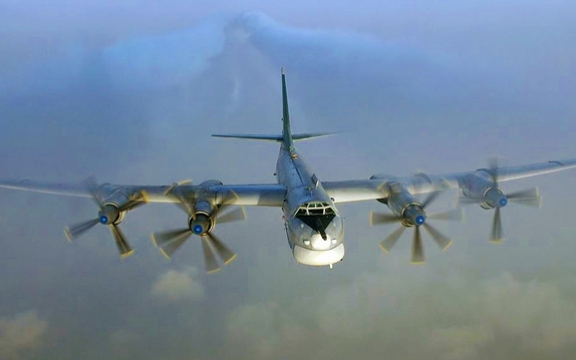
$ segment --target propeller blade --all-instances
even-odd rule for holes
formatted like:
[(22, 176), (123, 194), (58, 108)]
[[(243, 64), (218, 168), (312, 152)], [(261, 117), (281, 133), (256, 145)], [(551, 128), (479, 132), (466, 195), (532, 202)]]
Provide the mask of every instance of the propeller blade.
[(424, 209), (439, 196), (442, 192), (443, 191), (435, 191), (431, 193), (430, 193), (426, 199), (421, 203), (422, 208)]
[(179, 182), (171, 184), (164, 192), (165, 195), (170, 195), (177, 199), (178, 201), (176, 204), (179, 208), (187, 214), (192, 216), (193, 210), (192, 204), (189, 204), (186, 200), (181, 190), (180, 186), (190, 184), (192, 184), (192, 180), (184, 180)]
[(84, 184), (89, 192), (90, 192), (92, 198), (96, 204), (99, 208), (102, 208), (103, 201), (98, 191), (98, 185), (95, 178), (94, 177), (90, 177), (84, 180)]
[(211, 233), (205, 235), (210, 239), (210, 243), (213, 248), (218, 254), (226, 266), (236, 258), (236, 254), (227, 246), (215, 235)]
[(65, 230), (65, 234), (69, 241), (71, 241), (75, 238), (81, 235), (88, 230), (100, 222), (98, 218), (95, 219), (89, 220), (72, 226), (70, 227), (66, 227)]
[(485, 199), (481, 198), (472, 198), (464, 196), (465, 195), (460, 194), (457, 199), (457, 205), (461, 205), (465, 206), (468, 205), (479, 204), (485, 201)]
[(396, 243), (403, 233), (405, 231), (406, 227), (402, 226), (399, 228), (391, 234), (379, 244), (381, 249), (386, 253), (389, 253), (392, 248)]
[[(174, 253), (188, 240), (192, 233), (189, 229), (185, 229), (185, 231), (180, 230), (178, 231), (171, 231), (174, 236), (169, 239), (168, 238), (168, 232), (161, 234), (152, 235), (152, 239), (156, 246), (158, 246), (162, 254), (167, 258), (171, 258)], [(156, 237), (159, 235), (167, 235), (166, 237)], [(179, 232), (179, 234), (176, 233)]]
[(191, 234), (190, 228), (182, 228), (184, 229), (179, 229), (166, 231), (152, 234), (152, 238), (153, 242), (156, 247), (163, 247), (176, 240), (184, 236), (184, 235)]
[(508, 200), (516, 204), (528, 206), (532, 206), (539, 207), (541, 204), (541, 198), (539, 194), (539, 188), (532, 188), (511, 193), (507, 195)]
[(428, 223), (424, 223), (423, 225), (428, 232), (433, 238), (441, 249), (444, 251), (452, 244), (452, 240), (451, 240), (440, 232), (434, 227)]
[(519, 191), (514, 192), (507, 194), (507, 198), (509, 199), (514, 198), (535, 198), (540, 196), (539, 194), (539, 190), (536, 186), (535, 188), (527, 189)]
[(424, 264), (425, 260), (424, 259), (424, 253), (422, 244), (422, 240), (419, 226), (416, 226), (415, 228), (413, 240), (412, 253), (412, 261), (411, 259), (412, 264)]
[(214, 253), (210, 245), (210, 241), (208, 236), (202, 236), (201, 238), (204, 258), (205, 260), (206, 269), (208, 273), (214, 273), (220, 270), (220, 267), (217, 261)]
[(540, 207), (541, 205), (541, 199), (542, 198), (539, 197), (535, 198), (517, 198), (509, 199), (512, 203), (524, 206), (536, 207)]
[(121, 256), (121, 258), (124, 258), (129, 256), (133, 254), (134, 251), (129, 244), (124, 235), (121, 231), (120, 228), (115, 225), (110, 225), (109, 227), (115, 239), (115, 241)]
[(170, 259), (177, 250), (188, 240), (191, 235), (191, 233), (185, 235), (159, 248), (161, 252), (166, 258)]
[(488, 159), (488, 167), (490, 171), (490, 176), (494, 185), (494, 187), (498, 188), (498, 183), (499, 159), (495, 157), (493, 157)]
[(179, 186), (184, 185), (192, 184), (192, 180), (190, 179), (185, 179), (187, 180), (182, 180), (171, 184), (164, 192), (164, 195), (168, 195), (174, 188)]
[(145, 190), (138, 192), (132, 199), (118, 209), (119, 213), (120, 212), (127, 210), (131, 210), (142, 205), (145, 205), (149, 200), (148, 196)]
[(371, 212), (370, 215), (370, 225), (372, 226), (376, 225), (393, 223), (397, 222), (401, 222), (401, 218), (398, 217), (392, 214), (375, 212)]
[(238, 207), (240, 208), (235, 208), (231, 210), (219, 211), (216, 215), (216, 221), (219, 223), (225, 223), (238, 221), (246, 219), (246, 215), (243, 207)]
[(462, 221), (463, 217), (463, 214), (462, 209), (452, 209), (454, 210), (444, 211), (446, 212), (437, 213), (429, 215), (428, 216), (429, 219), (441, 220), (452, 221)]
[(503, 232), (501, 220), (500, 209), (498, 206), (495, 210), (492, 225), (492, 229), (491, 238), (490, 242), (498, 243), (502, 242), (503, 238)]

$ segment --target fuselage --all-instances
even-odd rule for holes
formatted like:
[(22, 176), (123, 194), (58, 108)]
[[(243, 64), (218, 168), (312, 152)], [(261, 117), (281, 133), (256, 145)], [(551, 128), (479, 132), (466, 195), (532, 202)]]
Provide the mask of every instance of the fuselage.
[(283, 143), (278, 157), (276, 173), (278, 183), (286, 186), (287, 192), (286, 199), (282, 208), (284, 215), (285, 227), (289, 244), (293, 252), (293, 256), (298, 263), (314, 266), (331, 266), (344, 258), (344, 233), (343, 222), (332, 200), (327, 194), (317, 176), (308, 166), (304, 160), (294, 148), (289, 149)]

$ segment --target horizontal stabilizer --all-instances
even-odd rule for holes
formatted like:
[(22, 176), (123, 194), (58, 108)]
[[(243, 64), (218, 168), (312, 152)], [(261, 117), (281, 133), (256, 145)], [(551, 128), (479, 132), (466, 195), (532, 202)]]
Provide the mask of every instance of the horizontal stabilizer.
[[(283, 142), (283, 135), (267, 135), (245, 134), (213, 134), (212, 137), (229, 138), (243, 139), (256, 140), (266, 141)], [(293, 141), (305, 140), (320, 137), (329, 136), (335, 133), (303, 133), (301, 134), (296, 134), (292, 135)]]

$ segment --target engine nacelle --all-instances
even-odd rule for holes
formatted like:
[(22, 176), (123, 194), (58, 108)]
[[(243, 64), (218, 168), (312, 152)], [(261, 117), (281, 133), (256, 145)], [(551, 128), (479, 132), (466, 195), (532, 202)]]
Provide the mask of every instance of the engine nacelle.
[(196, 213), (194, 217), (189, 217), (189, 227), (192, 232), (196, 235), (200, 236), (210, 232), (214, 229), (215, 225), (215, 221), (207, 214), (203, 213)]
[(130, 208), (122, 209), (128, 204), (135, 198), (132, 192), (120, 189), (116, 191), (110, 196), (105, 199), (102, 204), (102, 207), (98, 214), (100, 223), (108, 225), (112, 224), (117, 225), (121, 223), (125, 216), (127, 212)]
[(480, 170), (475, 173), (467, 176), (461, 182), (460, 186), (465, 197), (477, 200), (485, 200), (478, 203), (482, 208), (487, 210), (497, 207), (504, 207), (507, 203), (507, 199), (503, 192), (500, 188), (495, 187), (487, 171)]
[(206, 200), (198, 200), (194, 205), (194, 215), (190, 217), (188, 221), (190, 230), (195, 234), (200, 236), (210, 232), (214, 229), (216, 220), (210, 215), (214, 213), (215, 206), (210, 202)]
[(463, 195), (467, 197), (476, 199), (483, 198), (488, 190), (492, 188), (493, 184), (487, 173), (479, 171), (474, 174), (470, 174), (462, 179), (460, 186), (463, 192)]
[(102, 207), (98, 214), (99, 222), (105, 225), (113, 225), (111, 224), (117, 225), (121, 223), (125, 216), (127, 211), (119, 211), (119, 206), (113, 203), (105, 202)]
[(406, 188), (399, 183), (394, 182), (387, 185), (389, 188), (389, 195), (387, 199), (386, 204), (393, 214), (402, 219), (402, 224), (407, 227), (423, 225), (427, 217), (421, 205)]

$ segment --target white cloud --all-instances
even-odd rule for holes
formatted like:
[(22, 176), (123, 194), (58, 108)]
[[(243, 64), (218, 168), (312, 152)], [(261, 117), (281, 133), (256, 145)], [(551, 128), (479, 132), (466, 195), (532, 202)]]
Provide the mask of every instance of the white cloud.
[(204, 290), (203, 286), (198, 279), (198, 269), (191, 267), (184, 271), (170, 270), (159, 276), (151, 291), (151, 295), (156, 298), (169, 302), (176, 302), (184, 300), (201, 298), (204, 294)]
[[(430, 336), (430, 344), (441, 352), (445, 359), (478, 359), (485, 358), (482, 354), (498, 355), (504, 343), (521, 353), (554, 353), (571, 345), (576, 336), (576, 327), (572, 325), (576, 320), (576, 302), (561, 297), (557, 286), (536, 282), (523, 283), (515, 280), (508, 274), (504, 274), (499, 277), (488, 281), (469, 296), (468, 303), (474, 311), (470, 312), (470, 316), (463, 325), (435, 329)], [(491, 353), (490, 348), (495, 349)]]
[(307, 298), (297, 304), (281, 306), (275, 303), (253, 304), (239, 308), (230, 315), (227, 331), (230, 348), (243, 348), (246, 356), (257, 359), (272, 358), (278, 354), (288, 357), (297, 357), (304, 354), (319, 358), (347, 358), (361, 350), (365, 359), (380, 358), (384, 349), (389, 359), (414, 358), (423, 353), (429, 358), (455, 360), (506, 359), (563, 359), (574, 350), (573, 341), (576, 337), (576, 303), (569, 296), (563, 296), (556, 285), (539, 282), (520, 282), (505, 273), (489, 280), (474, 280), (461, 275), (452, 276), (442, 282), (424, 277), (408, 279), (413, 286), (406, 287), (404, 281), (372, 274), (366, 274), (357, 278), (351, 284), (338, 286), (318, 297)]
[(18, 353), (22, 350), (32, 348), (38, 346), (42, 336), (48, 327), (48, 323), (41, 319), (39, 319), (36, 311), (32, 310), (18, 314), (11, 318), (0, 318), (0, 358), (5, 359), (14, 359), (18, 358)]

